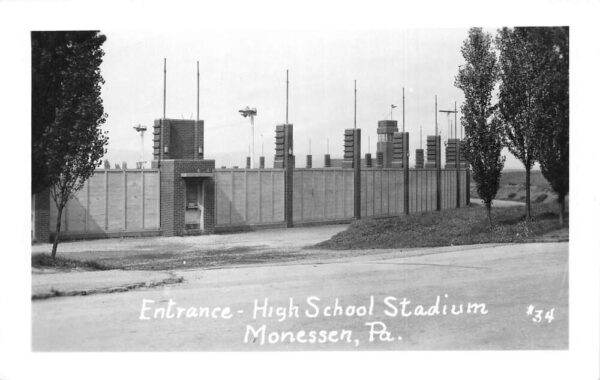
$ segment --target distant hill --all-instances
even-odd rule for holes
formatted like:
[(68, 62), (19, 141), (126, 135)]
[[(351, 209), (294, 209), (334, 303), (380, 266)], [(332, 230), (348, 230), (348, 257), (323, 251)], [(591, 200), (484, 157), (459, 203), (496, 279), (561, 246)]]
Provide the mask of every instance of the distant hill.
[[(504, 200), (525, 201), (525, 170), (511, 169), (504, 169), (500, 181), (500, 188), (495, 199)], [(553, 193), (550, 185), (539, 170), (532, 170), (530, 179), (531, 183), (531, 199), (533, 203), (556, 201), (557, 196)], [(478, 198), (474, 181), (472, 179), (471, 184), (471, 197)]]

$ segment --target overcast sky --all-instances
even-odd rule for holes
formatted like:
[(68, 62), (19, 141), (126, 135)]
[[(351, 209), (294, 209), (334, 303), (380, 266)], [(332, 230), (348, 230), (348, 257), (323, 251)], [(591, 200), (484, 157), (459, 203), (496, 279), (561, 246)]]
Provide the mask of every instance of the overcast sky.
[[(342, 157), (343, 129), (353, 127), (353, 86), (356, 79), (358, 90), (357, 126), (362, 129), (362, 152), (376, 153), (377, 121), (389, 118), (391, 104), (398, 105), (393, 114), (401, 131), (402, 111), (402, 87), (406, 93), (406, 129), (410, 134), (411, 166), (414, 162), (414, 150), (420, 146), (419, 127), (423, 127), (423, 136), (434, 134), (434, 95), (438, 95), (438, 109), (449, 109), (462, 102), (462, 92), (453, 85), (459, 65), (463, 63), (460, 47), (467, 34), (467, 29), (410, 29), (406, 30), (366, 31), (246, 32), (150, 33), (102, 31), (107, 35), (102, 73), (106, 82), (102, 94), (108, 118), (104, 128), (108, 130), (110, 138), (106, 157), (111, 163), (127, 161), (132, 168), (140, 156), (140, 137), (132, 128), (138, 123), (150, 127), (155, 119), (162, 117), (163, 58), (167, 58), (167, 118), (195, 119), (196, 99), (196, 60), (200, 67), (200, 119), (205, 121), (205, 158), (216, 159), (216, 167), (237, 165), (242, 167), (248, 154), (250, 141), (250, 122), (239, 115), (238, 110), (247, 106), (259, 109), (255, 124), (255, 149), (257, 157), (261, 155), (263, 144), (268, 166), (272, 165), (275, 125), (285, 122), (285, 70), (289, 68), (290, 78), (289, 122), (294, 124), (294, 149), (298, 167), (304, 166), (310, 138), (314, 165), (321, 167), (329, 138), (329, 151), (332, 157)], [(438, 113), (438, 125), (444, 141), (448, 138), (448, 117)], [(145, 160), (150, 159), (152, 146), (151, 128), (145, 138)], [(521, 168), (520, 162), (507, 152), (506, 168)]]

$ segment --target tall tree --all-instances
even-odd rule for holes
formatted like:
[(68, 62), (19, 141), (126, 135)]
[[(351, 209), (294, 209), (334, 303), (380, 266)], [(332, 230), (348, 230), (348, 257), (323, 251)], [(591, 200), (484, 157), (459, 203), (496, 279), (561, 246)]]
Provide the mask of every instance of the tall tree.
[(100, 164), (109, 137), (100, 129), (106, 118), (101, 97), (101, 86), (104, 82), (100, 72), (100, 67), (104, 53), (101, 46), (107, 38), (96, 31), (71, 31), (67, 32), (32, 32), (32, 191), (36, 192), (50, 186), (50, 193), (58, 211), (52, 256), (55, 257), (60, 235), (62, 213), (67, 202), (82, 186)]
[(470, 28), (467, 38), (463, 44), (461, 51), (466, 64), (461, 66), (455, 81), (455, 86), (461, 89), (464, 93), (465, 101), (461, 106), (461, 123), (465, 131), (465, 147), (464, 154), (473, 171), (473, 178), (476, 183), (477, 192), (485, 204), (490, 227), (492, 223), (491, 214), (491, 206), (499, 187), (499, 183), (505, 159), (501, 154), (503, 141), (499, 123), (494, 117), (495, 108), (492, 104), (492, 95), (498, 79), (498, 70), (497, 59), (492, 46), (492, 36), (488, 33), (484, 33), (481, 28)]
[(569, 27), (542, 27), (540, 28), (532, 28), (529, 33), (530, 47), (540, 62), (535, 83), (538, 102), (538, 112), (535, 125), (538, 159), (542, 173), (558, 196), (560, 225), (564, 227), (565, 198), (569, 191)]
[(540, 118), (539, 85), (539, 71), (542, 65), (540, 58), (536, 53), (530, 34), (534, 28), (504, 28), (499, 30), (496, 40), (496, 45), (499, 50), (500, 76), (501, 80), (499, 90), (498, 114), (509, 151), (523, 163), (526, 173), (525, 185), (526, 195), (526, 219), (531, 220), (531, 208), (530, 183), (531, 169), (538, 159), (538, 147), (536, 125)]

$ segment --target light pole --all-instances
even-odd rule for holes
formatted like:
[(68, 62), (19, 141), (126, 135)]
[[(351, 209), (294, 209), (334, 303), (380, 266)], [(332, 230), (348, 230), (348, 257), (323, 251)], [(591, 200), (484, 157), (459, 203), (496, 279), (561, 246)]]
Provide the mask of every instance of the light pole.
[(251, 125), (251, 168), (255, 168), (254, 153), (254, 118), (257, 114), (257, 109), (255, 108), (249, 108), (248, 105), (245, 109), (239, 110), (240, 114), (245, 118), (249, 116), (250, 117)]
[(141, 139), (141, 160), (140, 164), (142, 170), (144, 167), (144, 133), (147, 129), (147, 127), (140, 124), (137, 124), (139, 125), (133, 127), (133, 129), (140, 133)]

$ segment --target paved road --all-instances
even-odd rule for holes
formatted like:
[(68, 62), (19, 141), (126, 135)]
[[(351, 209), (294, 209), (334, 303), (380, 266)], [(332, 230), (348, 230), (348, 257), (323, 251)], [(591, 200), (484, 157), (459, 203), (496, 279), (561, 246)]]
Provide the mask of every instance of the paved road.
[[(61, 297), (33, 302), (32, 346), (35, 351), (85, 351), (256, 350), (450, 349), (568, 349), (568, 243), (534, 243), (530, 244), (495, 246), (475, 246), (413, 250), (407, 258), (406, 252), (381, 252), (374, 250), (369, 255), (311, 263), (303, 262), (282, 265), (182, 271), (186, 281), (182, 284), (119, 293), (72, 297)], [(179, 318), (140, 320), (143, 300), (147, 300), (144, 316), (151, 317), (158, 307), (167, 308), (170, 300), (183, 311)], [(266, 297), (270, 306), (282, 306), (286, 319), (278, 323), (278, 317), (253, 316), (253, 307), (263, 305)], [(326, 306), (334, 306), (337, 297), (343, 313), (367, 312), (366, 316), (324, 316)], [(405, 313), (416, 313), (418, 303), (432, 316), (393, 316), (394, 310), (400, 311), (404, 300)], [(552, 322), (533, 323), (537, 311), (554, 309)], [(215, 318), (193, 317), (193, 312), (203, 311), (206, 306)], [(472, 308), (470, 314), (465, 313), (469, 302), (475, 304), (485, 303), (485, 310)], [(463, 304), (463, 314), (451, 315), (452, 303), (458, 312)], [(368, 342), (371, 328), (381, 333), (372, 335), (374, 342)], [(533, 316), (525, 314), (529, 305), (534, 305)], [(315, 342), (310, 344), (311, 331), (315, 331)], [(231, 307), (231, 314), (222, 311), (226, 307)], [(321, 329), (326, 342), (320, 343)], [(383, 334), (383, 323), (390, 336)], [(436, 310), (437, 295), (441, 299)], [(447, 313), (442, 316), (445, 304)]]

